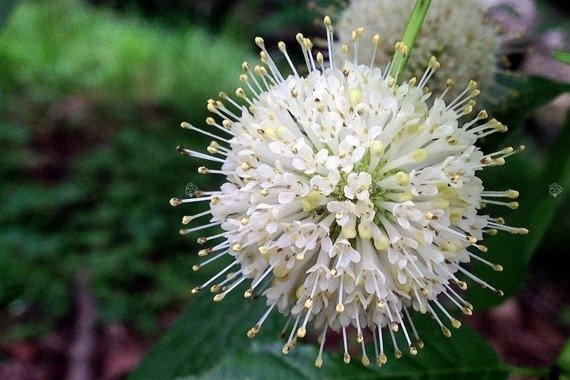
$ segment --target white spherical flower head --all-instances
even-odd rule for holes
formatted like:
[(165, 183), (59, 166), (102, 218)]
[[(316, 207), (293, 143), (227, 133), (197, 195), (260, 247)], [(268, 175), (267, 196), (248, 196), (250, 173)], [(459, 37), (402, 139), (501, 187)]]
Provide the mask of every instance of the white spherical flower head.
[[(482, 258), (473, 251), (487, 251), (479, 242), (485, 234), (494, 234), (499, 230), (524, 234), (526, 229), (506, 226), (502, 219), (479, 214), (483, 205), (492, 204), (516, 208), (516, 202), (502, 202), (496, 198), (517, 198), (517, 191), (485, 191), (476, 173), (486, 167), (504, 164), (506, 158), (520, 149), (507, 148), (491, 154), (483, 154), (475, 144), (478, 138), (507, 129), (483, 111), (470, 117), (478, 91), (473, 81), (456, 97), (447, 102), (442, 94), (428, 106), (424, 87), (439, 65), (433, 57), (421, 79), (399, 85), (385, 72), (373, 66), (324, 59), (322, 53), (313, 54), (311, 41), (298, 34), (308, 73), (301, 77), (281, 41), (278, 46), (293, 73), (286, 75), (277, 68), (260, 37), (256, 39), (263, 65), (252, 67), (244, 62), (242, 79), (248, 91), (238, 88), (235, 100), (222, 93), (221, 100), (208, 100), (208, 108), (217, 118), (207, 118), (208, 131), (183, 122), (183, 126), (213, 139), (205, 154), (180, 147), (181, 153), (203, 159), (212, 165), (200, 167), (199, 173), (227, 178), (219, 191), (199, 191), (190, 199), (171, 199), (172, 204), (209, 201), (210, 210), (184, 218), (183, 223), (210, 215), (210, 222), (180, 231), (187, 234), (221, 225), (221, 231), (197, 240), (208, 247), (198, 253), (209, 258), (194, 269), (225, 258), (230, 259), (218, 274), (192, 292), (210, 288), (218, 302), (243, 283), (248, 283), (244, 296), (262, 295), (268, 309), (247, 334), (253, 338), (274, 309), (290, 317), (292, 325), (282, 352), (287, 353), (310, 326), (320, 331), (320, 351), (315, 365), (322, 366), (322, 353), (328, 329), (343, 333), (345, 361), (349, 361), (347, 329), (353, 325), (362, 349), (362, 363), (369, 364), (363, 337), (365, 328), (372, 331), (378, 365), (386, 361), (385, 351), (388, 334), (396, 356), (402, 356), (394, 334), (403, 333), (411, 355), (423, 346), (411, 317), (411, 310), (431, 314), (445, 335), (451, 335), (446, 322), (457, 328), (460, 324), (443, 306), (449, 303), (459, 306), (465, 314), (471, 314), (472, 306), (459, 295), (466, 277), (496, 292), (500, 292), (462, 266), (473, 258), (500, 271), (501, 267)], [(325, 17), (330, 54), (334, 50), (331, 18)], [(359, 29), (355, 51), (365, 32)]]
[[(419, 78), (426, 69), (429, 58), (433, 55), (437, 56), (441, 63), (441, 68), (434, 76), (434, 80), (429, 87), (437, 94), (445, 90), (445, 81), (451, 77), (457, 85), (457, 89), (452, 89), (450, 95), (456, 96), (470, 80), (476, 80), (481, 90), (485, 91), (495, 83), (495, 75), (498, 68), (501, 43), (499, 28), (486, 15), (480, 0), (433, 0), (408, 63), (407, 72), (409, 77), (415, 76)], [(378, 33), (382, 41), (378, 46), (368, 45), (361, 46), (357, 53), (360, 62), (372, 62), (385, 66), (391, 59), (394, 49), (394, 45), (401, 36), (416, 1), (408, 0), (353, 0), (342, 12), (338, 27), (338, 33), (341, 44), (352, 45), (354, 29), (361, 27)], [(342, 59), (341, 54), (337, 50), (337, 58)]]

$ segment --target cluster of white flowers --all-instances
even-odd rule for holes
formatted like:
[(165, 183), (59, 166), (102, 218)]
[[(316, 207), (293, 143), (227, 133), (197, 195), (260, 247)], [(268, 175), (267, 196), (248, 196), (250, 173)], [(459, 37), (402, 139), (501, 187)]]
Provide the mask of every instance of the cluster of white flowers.
[[(505, 164), (505, 158), (523, 148), (508, 148), (487, 155), (474, 145), (478, 138), (507, 129), (495, 119), (488, 120), (484, 110), (470, 117), (478, 91), (474, 81), (449, 102), (445, 100), (449, 87), (428, 105), (425, 86), (440, 65), (433, 56), (420, 79), (412, 78), (408, 83), (397, 84), (386, 70), (352, 61), (325, 60), (322, 53), (314, 54), (312, 41), (297, 34), (309, 74), (302, 77), (289, 57), (284, 42), (277, 44), (293, 72), (287, 77), (276, 67), (261, 38), (257, 38), (262, 64), (254, 67), (244, 62), (243, 87), (236, 90), (236, 100), (221, 92), (219, 100), (208, 100), (208, 109), (216, 116), (206, 120), (212, 131), (203, 130), (183, 122), (182, 126), (212, 138), (206, 154), (179, 147), (180, 152), (222, 167), (201, 166), (198, 171), (203, 174), (224, 176), (226, 180), (219, 191), (198, 192), (194, 198), (170, 200), (172, 204), (209, 201), (211, 210), (183, 218), (183, 223), (210, 215), (210, 222), (180, 231), (185, 234), (221, 225), (222, 232), (198, 238), (198, 244), (210, 244), (198, 254), (211, 257), (194, 269), (226, 257), (232, 261), (193, 293), (210, 287), (216, 302), (248, 280), (244, 296), (263, 295), (268, 309), (247, 334), (253, 338), (273, 309), (290, 316), (291, 328), (282, 352), (287, 353), (306, 332), (309, 323), (320, 331), (320, 352), (314, 364), (321, 367), (323, 346), (329, 329), (343, 333), (345, 362), (350, 361), (346, 329), (353, 325), (362, 348), (362, 363), (369, 365), (362, 330), (372, 330), (377, 364), (386, 363), (386, 337), (390, 336), (396, 357), (402, 356), (394, 334), (402, 331), (413, 356), (423, 346), (410, 315), (410, 309), (431, 314), (446, 337), (451, 334), (444, 321), (457, 328), (461, 323), (446, 310), (445, 303), (457, 305), (465, 314), (471, 314), (472, 306), (459, 295), (467, 286), (461, 278), (468, 278), (494, 291), (501, 293), (461, 265), (474, 259), (502, 271), (501, 266), (489, 262), (471, 251), (487, 251), (479, 242), (485, 234), (494, 234), (499, 230), (523, 234), (527, 229), (506, 226), (503, 219), (477, 213), (487, 204), (517, 207), (515, 190), (485, 191), (475, 172), (487, 167)], [(331, 19), (325, 16), (329, 54), (335, 49)], [(353, 49), (357, 52), (365, 31), (358, 29)]]
[[(431, 4), (407, 67), (407, 75), (420, 77), (426, 69), (429, 58), (434, 54), (441, 63), (441, 67), (435, 75), (430, 87), (437, 94), (445, 90), (445, 81), (450, 78), (456, 82), (459, 88), (465, 85), (471, 80), (477, 81), (479, 88), (484, 92), (495, 83), (495, 75), (498, 68), (501, 39), (498, 27), (490, 18), (486, 17), (481, 0), (432, 0)], [(350, 44), (352, 40), (352, 32), (359, 27), (375, 31), (386, 41), (377, 48), (370, 45), (361, 47), (357, 53), (360, 62), (369, 62), (373, 60), (378, 65), (385, 65), (390, 61), (394, 51), (394, 45), (401, 37), (414, 5), (414, 0), (352, 0), (347, 8), (342, 11), (338, 27), (339, 39), (341, 43)], [(450, 95), (455, 96), (459, 93), (452, 90)]]

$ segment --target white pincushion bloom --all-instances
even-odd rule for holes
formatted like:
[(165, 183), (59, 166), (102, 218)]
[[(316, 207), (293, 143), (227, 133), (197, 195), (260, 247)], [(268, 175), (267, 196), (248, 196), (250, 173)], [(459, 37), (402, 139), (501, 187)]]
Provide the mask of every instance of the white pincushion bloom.
[[(483, 93), (494, 84), (500, 58), (501, 38), (498, 26), (487, 16), (480, 0), (433, 0), (407, 65), (407, 76), (420, 78), (427, 67), (427, 62), (432, 55), (437, 56), (442, 65), (429, 86), (437, 95), (446, 89), (446, 79), (452, 79), (457, 85), (457, 89), (452, 89), (450, 95), (456, 96), (470, 80), (476, 80)], [(376, 46), (372, 45), (360, 45), (357, 52), (359, 62), (369, 62), (374, 61), (377, 66), (386, 66), (394, 53), (394, 45), (401, 37), (415, 1), (411, 0), (352, 0), (346, 9), (342, 10), (337, 30), (341, 44), (352, 45), (354, 30), (361, 26), (378, 34), (383, 41)]]
[[(485, 234), (493, 234), (500, 230), (523, 234), (528, 230), (505, 225), (503, 219), (480, 214), (482, 205), (499, 205), (516, 208), (517, 202), (503, 202), (496, 198), (517, 198), (517, 191), (484, 191), (477, 172), (487, 167), (505, 164), (505, 158), (521, 149), (508, 148), (486, 155), (475, 145), (479, 138), (507, 129), (483, 111), (470, 117), (478, 91), (473, 81), (456, 97), (446, 100), (446, 91), (429, 103), (424, 87), (440, 64), (432, 57), (422, 79), (398, 85), (388, 73), (374, 66), (332, 59), (326, 62), (321, 53), (313, 54), (311, 41), (298, 34), (308, 73), (303, 77), (291, 61), (284, 43), (278, 44), (293, 73), (287, 75), (277, 68), (260, 37), (256, 39), (263, 64), (253, 67), (244, 62), (242, 80), (248, 90), (236, 89), (236, 100), (221, 92), (221, 100), (208, 100), (208, 109), (216, 116), (207, 119), (208, 131), (183, 123), (184, 127), (213, 139), (205, 153), (179, 147), (180, 152), (209, 162), (198, 173), (225, 177), (225, 182), (218, 191), (198, 191), (193, 198), (171, 200), (172, 204), (209, 202), (210, 210), (183, 218), (183, 224), (210, 215), (210, 220), (180, 233), (193, 233), (219, 226), (222, 230), (198, 238), (198, 243), (206, 246), (198, 255), (208, 257), (196, 269), (227, 258), (229, 262), (211, 279), (192, 291), (211, 289), (217, 302), (243, 283), (249, 283), (244, 296), (262, 295), (268, 308), (247, 335), (253, 338), (273, 309), (289, 317), (293, 324), (282, 352), (287, 353), (310, 326), (320, 330), (320, 352), (315, 365), (322, 366), (322, 352), (328, 329), (343, 333), (345, 361), (349, 362), (347, 328), (355, 327), (364, 365), (369, 363), (363, 336), (364, 329), (372, 330), (378, 365), (386, 362), (387, 333), (397, 358), (402, 355), (394, 333), (403, 332), (411, 355), (423, 346), (411, 317), (411, 310), (430, 314), (446, 336), (451, 335), (445, 321), (458, 328), (460, 324), (443, 306), (448, 301), (460, 307), (464, 313), (471, 314), (471, 307), (454, 288), (465, 289), (464, 277), (497, 292), (501, 293), (461, 265), (474, 259), (501, 271), (501, 267), (482, 258), (472, 251), (487, 251), (479, 242)], [(334, 51), (331, 18), (325, 18), (330, 53)], [(358, 30), (354, 50), (358, 49), (364, 31)]]

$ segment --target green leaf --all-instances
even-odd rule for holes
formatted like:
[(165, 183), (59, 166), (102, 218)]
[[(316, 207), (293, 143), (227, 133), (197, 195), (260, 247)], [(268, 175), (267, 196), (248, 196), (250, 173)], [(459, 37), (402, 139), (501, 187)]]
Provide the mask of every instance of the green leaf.
[(557, 364), (561, 371), (560, 378), (560, 379), (565, 380), (569, 380), (570, 378), (570, 340), (568, 340), (560, 355), (558, 359)]
[[(185, 379), (213, 380), (222, 378), (229, 379), (289, 379), (293, 378), (314, 379), (318, 378), (337, 379), (383, 378), (388, 379), (495, 379), (506, 378), (506, 370), (486, 347), (480, 347), (483, 351), (465, 350), (457, 345), (451, 344), (441, 336), (436, 338), (444, 342), (436, 347), (427, 347), (415, 357), (404, 357), (400, 359), (389, 359), (388, 363), (380, 368), (373, 365), (365, 367), (355, 358), (347, 366), (339, 354), (324, 354), (324, 364), (322, 368), (317, 368), (313, 364), (318, 352), (316, 346), (302, 345), (288, 355), (282, 355), (280, 344), (253, 344), (248, 350), (240, 352), (220, 363), (215, 367), (201, 375), (191, 376)], [(465, 340), (466, 345), (471, 344)], [(462, 357), (462, 352), (467, 355)]]
[(570, 91), (570, 83), (566, 83), (558, 82), (548, 78), (534, 75), (508, 74), (499, 74), (497, 80), (499, 85), (509, 89), (509, 94), (501, 100), (495, 109), (492, 109), (492, 113), (497, 120), (510, 127), (516, 127), (522, 125), (523, 121), (533, 114), (538, 108), (548, 103), (563, 93)]
[[(506, 378), (507, 370), (491, 347), (486, 344), (471, 328), (465, 326), (453, 331), (452, 338), (444, 338), (434, 320), (418, 314), (413, 318), (426, 346), (414, 357), (407, 354), (397, 361), (390, 355), (387, 365), (378, 368), (374, 365), (363, 367), (356, 356), (348, 366), (344, 364), (339, 354), (323, 354), (324, 364), (321, 369), (315, 367), (314, 363), (318, 350), (316, 346), (300, 344), (288, 356), (281, 353), (282, 344), (266, 341), (282, 325), (273, 321), (263, 327), (261, 339), (250, 340), (244, 336), (248, 326), (254, 323), (264, 308), (262, 301), (248, 302), (237, 294), (232, 294), (219, 305), (214, 305), (211, 299), (201, 296), (191, 302), (167, 335), (161, 340), (131, 376), (130, 380), (187, 378), (192, 379), (248, 378), (253, 379), (330, 378), (346, 379), (383, 377), (393, 379), (407, 378), (430, 379), (473, 379), (497, 379)], [(368, 348), (368, 356), (374, 361), (374, 348)], [(284, 321), (283, 316), (276, 316), (277, 320)]]
[[(230, 294), (220, 303), (213, 302), (209, 292), (205, 291), (190, 302), (179, 318), (166, 335), (152, 350), (130, 378), (138, 380), (143, 379), (170, 379), (193, 374), (199, 374), (223, 360), (225, 356), (231, 355), (248, 347), (251, 343), (246, 334), (247, 330), (257, 321), (265, 309), (264, 304), (261, 300), (253, 301), (245, 299), (237, 292)], [(268, 320), (262, 328), (272, 332), (277, 328)]]
[[(526, 151), (508, 159), (504, 168), (490, 168), (484, 181), (485, 187), (489, 189), (505, 189), (512, 188), (520, 190), (519, 209), (515, 211), (507, 211), (505, 218), (508, 225), (528, 228), (530, 232), (526, 235), (513, 235), (503, 232), (485, 240), (488, 250), (487, 259), (501, 263), (504, 268), (504, 272), (495, 272), (483, 266), (477, 267), (476, 275), (504, 291), (506, 297), (514, 295), (523, 281), (530, 259), (548, 230), (558, 209), (570, 191), (570, 136), (570, 120), (569, 118), (561, 135), (543, 165), (539, 165), (531, 159), (532, 154)], [(505, 299), (492, 294), (488, 289), (472, 286), (469, 291), (468, 300), (478, 309), (484, 309), (496, 306)], [(563, 190), (560, 194), (551, 193), (551, 189), (555, 190), (556, 184)], [(510, 175), (504, 175), (507, 170)], [(503, 169), (503, 173), (497, 172)]]
[(561, 62), (565, 63), (570, 65), (570, 52), (560, 50), (556, 49), (553, 54), (555, 58)]

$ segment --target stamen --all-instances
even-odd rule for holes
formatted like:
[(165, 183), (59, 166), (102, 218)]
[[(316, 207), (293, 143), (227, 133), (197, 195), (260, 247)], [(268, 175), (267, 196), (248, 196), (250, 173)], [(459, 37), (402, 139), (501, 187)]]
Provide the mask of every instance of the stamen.
[(285, 57), (295, 77), (299, 78), (299, 75), (293, 63), (292, 62), (290, 57), (287, 52), (286, 48), (286, 44), (282, 41), (281, 41), (278, 43), (278, 47)]
[(362, 357), (361, 361), (364, 366), (368, 366), (370, 365), (370, 361), (367, 355), (366, 349), (365, 346), (364, 342), (362, 339), (361, 344)]
[(334, 51), (333, 45), (334, 41), (334, 28), (333, 28), (331, 19), (329, 16), (325, 16), (324, 19), (324, 23), (326, 27), (327, 39), (328, 54), (329, 64), (331, 69), (335, 67), (333, 59), (334, 57), (333, 51)]
[(446, 110), (447, 110), (451, 109), (464, 102), (465, 101), (469, 100), (472, 96), (467, 96), (464, 100), (463, 98), (469, 91), (473, 91), (477, 89), (477, 84), (475, 81), (471, 80), (465, 89), (453, 100), (447, 105)]
[(432, 56), (429, 61), (428, 63), (428, 67), (424, 73), (418, 85), (418, 88), (424, 88), (424, 87), (435, 72), (435, 71), (439, 69), (440, 65), (440, 64), (435, 57), (436, 56)]
[(226, 272), (238, 263), (237, 259), (219, 272), (213, 277), (201, 286), (193, 288), (191, 293), (197, 293), (207, 287)]
[(303, 34), (299, 33), (295, 36), (297, 41), (301, 47), (307, 69), (308, 69), (309, 73), (311, 72), (311, 65), (309, 59), (309, 54), (304, 43), (305, 38), (304, 38)]
[(181, 123), (182, 128), (193, 130), (203, 134), (210, 137), (221, 141), (230, 144), (230, 141), (214, 134), (207, 132), (193, 126), (186, 122)]
[(238, 97), (245, 100), (250, 106), (254, 106), (253, 102), (248, 98), (243, 89), (243, 88), (240, 87), (236, 89), (235, 94)]
[(229, 134), (233, 135), (232, 131), (231, 130), (231, 123), (229, 120), (225, 119), (223, 120), (222, 125), (218, 124), (215, 120), (215, 119), (211, 117), (207, 117), (206, 120), (206, 124), (213, 126), (222, 131)]
[(220, 225), (223, 222), (213, 222), (199, 226), (187, 229), (182, 229), (178, 232), (183, 235), (191, 233), (197, 231)]
[(359, 43), (362, 38), (364, 33), (364, 27), (360, 27), (358, 28), (352, 32), (352, 39), (354, 42), (354, 59), (353, 64), (356, 66), (358, 63), (358, 51)]
[(449, 337), (451, 337), (451, 331), (443, 324), (438, 316), (433, 309), (429, 303), (427, 304), (428, 308), (431, 314), (439, 325), (444, 336)]
[(340, 276), (340, 281), (338, 299), (338, 303), (336, 307), (336, 311), (339, 313), (340, 313), (344, 312), (345, 308), (342, 302), (343, 288), (344, 283), (343, 279), (343, 275)]
[(221, 293), (215, 295), (213, 299), (214, 299), (215, 302), (218, 302), (224, 299), (225, 296), (247, 279), (247, 277), (243, 276), (238, 280), (233, 283), (229, 288)]
[(216, 239), (221, 237), (225, 237), (227, 233), (225, 232), (223, 232), (218, 234), (206, 237), (201, 237), (197, 239), (197, 243), (199, 244), (203, 244), (207, 242), (208, 241)]
[[(473, 307), (470, 303), (466, 301), (451, 287), (447, 284), (443, 284), (446, 288), (457, 300), (463, 304), (463, 307), (461, 307), (463, 313), (467, 315), (471, 315), (472, 313)], [(468, 311), (465, 310), (470, 310)]]
[(247, 335), (249, 338), (253, 338), (258, 333), (261, 328), (261, 327), (273, 309), (277, 304), (277, 302), (274, 302), (263, 315), (257, 323), (248, 331)]
[(377, 366), (381, 366), (381, 364), (378, 346), (377, 335), (377, 331), (376, 329), (372, 329), (373, 336), (373, 340), (375, 353), (376, 362)]
[(296, 331), (299, 320), (302, 314), (298, 314), (290, 334), (288, 339), (282, 350), (282, 353), (286, 355), (286, 353), (287, 355), (292, 347), (293, 340), (293, 337)]
[(321, 72), (324, 72), (325, 68), (324, 63), (324, 58), (322, 53), (320, 52), (318, 52), (316, 58), (317, 62), (319, 65), (321, 69)]
[(482, 191), (481, 194), (482, 197), (505, 197), (509, 198), (514, 199), (518, 198), (519, 194), (519, 192), (515, 190), (507, 190), (505, 191)]
[(409, 322), (412, 329), (412, 331), (416, 340), (416, 344), (420, 349), (424, 347), (424, 343), (423, 342), (420, 338), (417, 332), (416, 328), (410, 315), (406, 307), (403, 307), (404, 312), (408, 321)]
[(504, 202), (491, 200), (485, 199), (483, 199), (482, 198), (481, 203), (499, 205), (508, 207), (512, 209), (516, 209), (519, 207), (519, 203), (517, 202)]
[(494, 292), (495, 292), (501, 296), (504, 294), (501, 290), (495, 288), (471, 273), (465, 269), (458, 265), (454, 266), (461, 272), (474, 281), (478, 283), (484, 288), (488, 288)]
[(272, 59), (270, 55), (266, 50), (263, 38), (259, 37), (255, 37), (255, 42), (265, 55), (267, 63), (268, 66), (274, 78), (280, 82), (284, 81), (284, 79), (276, 65)]
[(433, 299), (435, 300), (432, 300), (450, 321), (451, 322), (453, 327), (457, 329), (461, 326), (461, 325), (460, 321), (452, 317), (449, 313), (441, 304), (437, 299)]
[(400, 313), (397, 314), (398, 320), (399, 322), (402, 327), (403, 332), (407, 343), (408, 343), (409, 351), (411, 355), (417, 355), (417, 349), (413, 346), (411, 341), (406, 327), (402, 319), (402, 317)]
[(446, 87), (444, 91), (436, 98), (440, 99), (443, 99), (452, 88), (453, 88), (454, 84), (453, 80), (448, 78), (446, 81)]
[[(251, 75), (251, 78), (255, 84), (258, 89), (259, 92), (263, 92), (264, 91), (260, 84), (255, 76), (256, 75)], [(248, 73), (250, 72), (250, 67), (248, 63), (247, 62), (243, 62), (242, 67), (245, 72)]]
[(215, 141), (211, 141), (208, 147), (207, 146), (207, 151), (212, 154), (219, 154), (227, 157), (228, 155), (229, 150), (221, 146)]
[(503, 271), (503, 267), (499, 264), (492, 263), (472, 253), (468, 251), (467, 251), (470, 257), (472, 257), (481, 262), (487, 265), (496, 271)]
[(342, 330), (343, 341), (344, 351), (344, 355), (343, 360), (346, 364), (350, 363), (351, 358), (348, 352), (347, 338), (346, 331), (346, 327), (343, 325), (341, 326)]
[[(219, 92), (219, 97), (224, 100), (229, 101), (236, 109), (241, 111), (242, 107), (241, 105), (236, 102), (224, 92)], [(236, 95), (237, 97), (237, 92)]]
[(247, 290), (245, 291), (244, 296), (245, 298), (249, 298), (253, 294), (253, 290), (272, 272), (276, 265), (277, 264), (273, 264), (265, 271), (259, 279), (252, 283), (251, 287)]
[(398, 347), (396, 339), (392, 328), (388, 328), (394, 348), (394, 356), (396, 359), (400, 359), (402, 356), (402, 352)]
[(370, 64), (370, 68), (372, 68), (374, 67), (374, 63), (376, 59), (378, 49), (380, 45), (381, 41), (380, 35), (377, 34), (373, 36), (372, 41), (373, 46), (374, 46)]
[(358, 308), (355, 308), (355, 319), (357, 330), (357, 341), (358, 343), (362, 343), (364, 339), (363, 336), (361, 328), (360, 323), (358, 316)]
[(190, 222), (203, 216), (211, 214), (211, 210), (206, 210), (206, 211), (196, 214), (183, 217), (182, 222), (185, 225), (190, 223)]
[(306, 326), (308, 322), (311, 315), (312, 307), (312, 305), (307, 311), (305, 315), (305, 317), (301, 326), (298, 330), (297, 333), (297, 337), (302, 338), (306, 335)]
[(247, 74), (243, 74), (239, 76), (240, 81), (246, 84), (250, 90), (254, 95), (254, 98), (257, 99), (259, 98), (259, 94), (253, 87), (250, 83), (249, 81), (249, 77)]
[(169, 202), (171, 205), (175, 207), (181, 204), (186, 203), (192, 203), (204, 201), (210, 201), (212, 200), (212, 196), (203, 196), (205, 197), (186, 198), (182, 199), (176, 198), (171, 198)]
[(312, 41), (308, 38), (304, 38), (303, 40), (303, 44), (307, 51), (308, 56), (310, 60), (311, 67), (313, 71), (316, 70), (316, 66), (314, 60), (311, 50), (312, 50), (313, 45)]
[(207, 160), (217, 162), (223, 163), (226, 161), (225, 160), (215, 157), (210, 156), (206, 154), (187, 149), (179, 146), (176, 148), (182, 155), (193, 157)]
[(266, 88), (268, 91), (271, 87), (268, 83), (266, 79), (267, 78), (269, 78), (272, 83), (275, 84), (277, 83), (275, 81), (268, 73), (264, 66), (257, 65), (254, 69), (255, 73), (262, 79), (263, 83)]
[(315, 365), (317, 368), (321, 368), (323, 364), (322, 354), (323, 352), (324, 345), (326, 340), (326, 336), (328, 328), (328, 324), (325, 324), (323, 331), (320, 336), (319, 340), (320, 344), (319, 351), (318, 355), (315, 361)]
[(218, 101), (211, 99), (207, 102), (207, 110), (217, 115), (223, 119), (232, 118), (230, 119), (238, 120), (238, 118), (233, 112), (229, 111), (221, 101)]
[(193, 271), (197, 271), (201, 268), (228, 254), (229, 251), (225, 251), (225, 252), (220, 253), (199, 264), (197, 264), (192, 267)]
[(442, 231), (444, 231), (450, 234), (461, 238), (467, 241), (471, 244), (475, 244), (477, 241), (476, 237), (466, 235), (451, 228), (446, 227), (432, 220), (430, 220), (430, 224)]
[(384, 343), (383, 338), (382, 329), (381, 325), (378, 325), (378, 334), (380, 350), (380, 355), (377, 359), (377, 365), (380, 366), (387, 363), (387, 356), (385, 355), (384, 348)]

